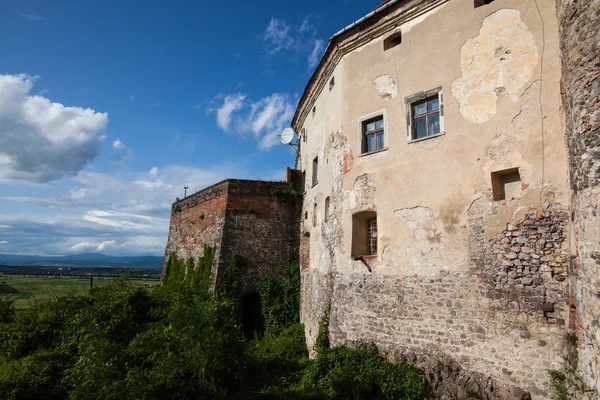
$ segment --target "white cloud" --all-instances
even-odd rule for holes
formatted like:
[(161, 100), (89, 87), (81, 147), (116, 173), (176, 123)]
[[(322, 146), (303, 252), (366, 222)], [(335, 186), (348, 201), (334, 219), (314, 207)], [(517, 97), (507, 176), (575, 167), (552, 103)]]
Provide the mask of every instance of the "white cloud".
[(228, 131), (229, 129), (233, 114), (237, 111), (241, 110), (244, 106), (244, 100), (247, 97), (239, 93), (229, 95), (225, 96), (220, 95), (216, 98), (222, 98), (223, 104), (216, 110), (217, 116), (217, 123), (220, 128), (225, 131)]
[(125, 146), (121, 140), (119, 139), (117, 139), (113, 141), (113, 145), (112, 143), (114, 149), (121, 149), (125, 147)]
[(0, 241), (0, 245), (3, 244), (7, 244), (10, 242), (3, 240), (5, 241)]
[(290, 28), (285, 21), (272, 17), (262, 37), (267, 47), (267, 51), (269, 55), (273, 55), (284, 49), (293, 49), (297, 42), (289, 35)]
[(308, 63), (309, 69), (313, 69), (318, 63), (323, 50), (324, 50), (324, 43), (321, 39), (316, 39), (314, 42), (314, 46), (312, 51), (308, 57)]
[[(217, 109), (217, 125), (224, 131), (229, 131), (234, 112), (238, 113), (235, 123), (235, 129), (237, 133), (244, 136), (249, 133), (257, 140), (259, 149), (263, 150), (267, 150), (279, 143), (277, 135), (290, 125), (295, 110), (296, 102), (291, 100), (289, 95), (280, 93), (275, 93), (255, 102), (246, 101), (246, 96), (238, 93), (226, 96), (220, 95), (215, 97), (214, 102), (223, 99), (223, 105)], [(225, 109), (227, 112), (220, 113), (220, 111)], [(235, 107), (230, 106), (235, 102)], [(227, 99), (232, 99), (229, 103)], [(235, 101), (239, 98), (239, 102)]]
[(127, 147), (120, 139), (113, 140), (112, 146), (113, 148), (112, 161), (117, 164), (122, 164), (132, 160), (134, 154), (133, 150)]
[(315, 16), (311, 14), (306, 16), (303, 20), (301, 25), (298, 31), (301, 33), (306, 32), (308, 32), (312, 34), (312, 35), (316, 35), (317, 34), (317, 30), (312, 20), (316, 17)]
[(78, 107), (67, 107), (59, 103), (55, 103), (44, 97), (30, 94), (36, 78), (26, 75), (0, 75), (0, 165), (0, 182), (24, 182), (43, 183), (75, 175), (97, 156), (106, 137), (102, 134), (108, 123), (107, 113), (99, 113), (91, 109), (85, 109)]
[(148, 174), (152, 177), (154, 177), (158, 176), (159, 170), (156, 166), (154, 166), (149, 170)]

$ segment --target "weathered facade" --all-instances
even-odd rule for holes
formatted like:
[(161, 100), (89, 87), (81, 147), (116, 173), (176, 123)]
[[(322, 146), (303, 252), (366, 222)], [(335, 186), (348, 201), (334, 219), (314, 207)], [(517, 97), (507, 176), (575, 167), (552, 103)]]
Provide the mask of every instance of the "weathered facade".
[(597, 390), (600, 370), (600, 216), (597, 211), (600, 192), (600, 11), (600, 0), (557, 0), (562, 63), (562, 90), (566, 138), (569, 152), (570, 178), (572, 193), (572, 223), (571, 232), (573, 251), (570, 282), (571, 286), (570, 306), (572, 313), (570, 327), (576, 330), (578, 338), (577, 365), (579, 374), (588, 386)]
[[(218, 281), (221, 272), (234, 255), (239, 255), (247, 258), (248, 262), (242, 272), (242, 293), (254, 293), (258, 288), (261, 274), (266, 274), (277, 279), (281, 278), (281, 274), (285, 266), (298, 262), (298, 241), (299, 199), (293, 196), (285, 196), (285, 189), (289, 188), (293, 180), (293, 171), (287, 170), (287, 182), (275, 182), (229, 179), (213, 185), (174, 203), (172, 209), (169, 236), (165, 254), (165, 262), (172, 253), (185, 260), (191, 257), (197, 260), (203, 253), (204, 245), (214, 246), (216, 251), (212, 276), (214, 282)], [(284, 195), (277, 195), (283, 191)]]
[[(580, 137), (591, 130), (579, 119), (581, 102), (586, 102), (589, 118), (597, 120), (597, 85), (567, 110), (567, 126), (574, 126), (567, 150), (561, 108), (570, 94), (586, 84), (578, 74), (564, 76), (565, 98), (561, 98), (561, 48), (579, 63), (588, 62), (596, 75), (586, 76), (587, 82), (597, 80), (597, 43), (590, 45), (598, 30), (588, 29), (589, 58), (579, 59), (574, 34), (559, 32), (556, 3), (549, 0), (391, 0), (347, 28), (334, 35), (298, 106), (292, 125), (301, 137), (300, 167), (306, 177), (301, 230), (302, 312), (309, 348), (314, 343), (323, 311), (331, 303), (330, 336), (333, 345), (372, 342), (391, 360), (408, 360), (428, 370), (430, 379), (437, 392), (461, 398), (472, 392), (489, 399), (550, 398), (548, 370), (562, 370), (565, 338), (574, 317), (573, 297), (588, 299), (578, 308), (583, 332), (598, 330), (597, 273), (598, 225), (588, 226), (597, 198), (595, 152), (597, 135), (582, 145)], [(589, 184), (588, 194), (576, 195), (579, 228), (572, 229), (569, 151), (572, 159), (589, 154), (576, 174)], [(561, 20), (573, 19), (571, 2), (581, 9), (588, 2), (558, 1)], [(573, 241), (581, 252), (578, 275), (572, 278)], [(590, 387), (598, 373), (597, 364), (588, 367)], [(597, 23), (598, 15), (592, 11), (588, 19)], [(589, 352), (584, 362), (592, 359), (595, 353)]]

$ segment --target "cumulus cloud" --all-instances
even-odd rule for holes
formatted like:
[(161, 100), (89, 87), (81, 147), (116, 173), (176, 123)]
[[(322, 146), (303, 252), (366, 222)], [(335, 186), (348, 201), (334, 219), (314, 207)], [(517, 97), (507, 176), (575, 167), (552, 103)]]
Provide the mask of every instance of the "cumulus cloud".
[(0, 75), (0, 182), (24, 182), (43, 183), (75, 175), (97, 156), (106, 137), (102, 134), (108, 123), (107, 113), (100, 113), (88, 108), (68, 107), (39, 95), (31, 95), (31, 90), (36, 78), (26, 75)]
[[(217, 125), (224, 131), (229, 131), (231, 123), (235, 119), (234, 127), (236, 132), (243, 136), (250, 134), (258, 143), (258, 148), (262, 150), (267, 150), (279, 143), (277, 135), (281, 133), (285, 128), (289, 126), (294, 113), (296, 102), (291, 99), (289, 95), (280, 93), (275, 93), (259, 100), (254, 102), (246, 100), (246, 96), (238, 93), (225, 96), (221, 95), (216, 96), (213, 102), (217, 102), (221, 101), (223, 104), (216, 108), (217, 112)], [(240, 99), (239, 103), (236, 103), (235, 107), (231, 106), (232, 100), (227, 99)], [(223, 110), (223, 115), (219, 113)]]
[(316, 39), (314, 42), (314, 46), (312, 52), (309, 54), (308, 59), (308, 65), (309, 69), (315, 68), (318, 63), (324, 49), (324, 43), (321, 39)]

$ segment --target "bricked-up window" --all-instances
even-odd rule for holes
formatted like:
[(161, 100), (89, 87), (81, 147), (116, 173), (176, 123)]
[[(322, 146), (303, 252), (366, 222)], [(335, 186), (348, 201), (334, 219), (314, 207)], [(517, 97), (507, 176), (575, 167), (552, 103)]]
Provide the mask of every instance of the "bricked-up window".
[(383, 116), (380, 116), (364, 121), (362, 125), (363, 132), (362, 139), (362, 152), (363, 154), (377, 151), (385, 148), (384, 127), (384, 120)]
[(495, 0), (474, 0), (474, 8), (478, 8), (478, 7), (492, 3)]
[(411, 107), (412, 115), (412, 119), (411, 123), (412, 129), (412, 140), (421, 139), (441, 133), (440, 114), (440, 98), (437, 94), (427, 98), (413, 103)]
[(384, 51), (388, 50), (400, 44), (401, 44), (402, 38), (402, 34), (401, 32), (397, 32), (393, 34), (384, 39), (384, 44), (383, 42), (384, 47)]
[(373, 211), (365, 211), (354, 214), (352, 217), (352, 248), (351, 254), (353, 257), (360, 256), (371, 256), (377, 254), (377, 214)]
[(504, 170), (492, 172), (491, 176), (492, 184), (492, 188), (494, 201), (509, 200), (520, 198), (522, 189), (521, 180), (518, 167)]
[(318, 157), (315, 157), (312, 164), (312, 186), (315, 186), (318, 182)]

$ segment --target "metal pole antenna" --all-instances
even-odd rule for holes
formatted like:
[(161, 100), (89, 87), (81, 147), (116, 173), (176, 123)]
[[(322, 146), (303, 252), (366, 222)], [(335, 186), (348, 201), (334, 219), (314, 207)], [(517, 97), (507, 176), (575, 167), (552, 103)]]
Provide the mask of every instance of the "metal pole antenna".
[(184, 191), (184, 198), (188, 197), (187, 196), (187, 191), (188, 187), (186, 184), (184, 187), (183, 185)]

